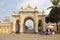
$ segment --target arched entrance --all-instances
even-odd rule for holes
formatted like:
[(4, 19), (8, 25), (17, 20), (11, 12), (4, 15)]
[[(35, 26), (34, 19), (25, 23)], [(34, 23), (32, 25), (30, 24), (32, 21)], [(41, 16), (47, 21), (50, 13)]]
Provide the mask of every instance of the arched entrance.
[(16, 33), (19, 33), (20, 29), (20, 27), (19, 20), (16, 20)]
[(25, 19), (24, 22), (24, 33), (34, 33), (35, 31), (35, 24), (33, 19), (29, 17)]
[(38, 33), (41, 33), (43, 30), (42, 20), (39, 20), (38, 23)]
[[(35, 8), (29, 7), (29, 5), (25, 8), (21, 7), (21, 10), (18, 12), (14, 12), (13, 16), (12, 14), (13, 18), (13, 32), (15, 32), (16, 22), (15, 20), (18, 20), (19, 18), (20, 22), (20, 32), (22, 33), (26, 31), (24, 31), (26, 27), (23, 26), (25, 26), (25, 22), (29, 19), (33, 21), (34, 25), (34, 27), (35, 31), (34, 29), (35, 33), (38, 33), (38, 23), (39, 25), (38, 21), (41, 19), (43, 23), (42, 22), (43, 26), (43, 30), (45, 30), (46, 23), (45, 22), (45, 14), (43, 13), (46, 13), (42, 11), (42, 12), (39, 12), (35, 6)], [(42, 15), (40, 14), (42, 13)]]

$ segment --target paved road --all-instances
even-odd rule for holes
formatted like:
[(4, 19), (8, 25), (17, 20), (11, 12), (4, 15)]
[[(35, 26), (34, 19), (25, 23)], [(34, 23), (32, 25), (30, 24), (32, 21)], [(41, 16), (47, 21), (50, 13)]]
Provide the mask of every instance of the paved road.
[(60, 40), (60, 35), (46, 35), (34, 34), (0, 34), (0, 40)]

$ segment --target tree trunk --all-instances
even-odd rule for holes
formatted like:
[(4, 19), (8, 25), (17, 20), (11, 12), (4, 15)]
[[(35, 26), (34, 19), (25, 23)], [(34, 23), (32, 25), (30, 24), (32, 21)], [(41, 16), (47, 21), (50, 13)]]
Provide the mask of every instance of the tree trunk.
[(57, 29), (58, 32), (58, 23), (56, 23)]

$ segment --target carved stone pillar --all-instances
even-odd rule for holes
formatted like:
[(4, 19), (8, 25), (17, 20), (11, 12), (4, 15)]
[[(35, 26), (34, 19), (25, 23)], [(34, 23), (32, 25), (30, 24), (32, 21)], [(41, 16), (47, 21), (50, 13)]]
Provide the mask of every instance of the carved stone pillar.
[(10, 26), (9, 29), (9, 33), (13, 32), (10, 30), (12, 30)]
[(21, 21), (20, 24), (20, 32), (23, 33), (23, 21)]
[(0, 34), (2, 30), (1, 31), (1, 26), (0, 29)]
[(6, 33), (8, 33), (8, 28), (6, 26)]
[(5, 27), (1, 27), (3, 28), (3, 35), (5, 32)]
[(38, 24), (37, 13), (35, 13), (35, 32), (38, 33)]
[(16, 20), (14, 20), (13, 24), (13, 28), (12, 29), (15, 34), (16, 30)]
[(35, 32), (38, 33), (38, 23), (36, 21), (35, 26)]
[(3, 27), (1, 27), (1, 33), (3, 33)]
[(43, 31), (46, 31), (45, 26), (46, 28), (45, 17), (42, 21), (43, 25)]

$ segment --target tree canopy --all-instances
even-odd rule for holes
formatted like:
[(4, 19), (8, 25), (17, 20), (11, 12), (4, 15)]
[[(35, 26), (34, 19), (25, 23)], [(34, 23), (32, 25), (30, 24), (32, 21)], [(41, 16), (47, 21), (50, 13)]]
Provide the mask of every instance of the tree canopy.
[(58, 31), (58, 23), (60, 20), (60, 4), (59, 6), (60, 0), (51, 0), (53, 6), (52, 6), (47, 9), (52, 8), (49, 14), (46, 18), (46, 22), (48, 23), (49, 22), (56, 23), (57, 29)]

